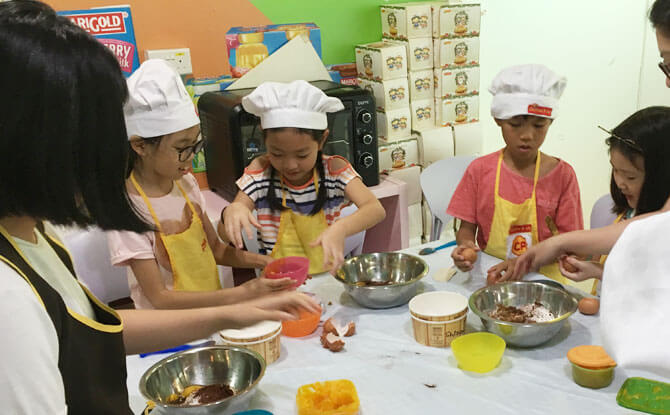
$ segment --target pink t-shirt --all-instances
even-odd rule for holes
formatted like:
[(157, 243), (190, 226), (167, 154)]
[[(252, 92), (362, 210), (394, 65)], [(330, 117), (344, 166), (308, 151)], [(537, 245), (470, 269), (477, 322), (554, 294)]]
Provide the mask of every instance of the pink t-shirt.
[[(173, 289), (173, 278), (168, 257), (162, 242), (155, 232), (138, 233), (126, 231), (111, 231), (107, 233), (112, 265), (123, 266), (128, 266), (131, 259), (156, 259), (165, 286), (169, 289)], [(191, 212), (181, 192), (177, 186), (173, 186), (171, 192), (164, 196), (155, 198), (149, 198), (152, 207), (156, 214), (165, 233), (170, 234), (181, 233), (191, 225)], [(190, 173), (180, 179), (179, 183), (189, 198), (194, 208), (203, 222), (207, 220), (205, 200), (195, 179)], [(128, 282), (131, 293), (131, 297), (135, 304), (136, 308), (149, 309), (154, 308), (143, 292), (130, 266), (127, 269)], [(133, 192), (129, 196), (144, 219), (153, 225), (154, 221), (144, 201), (140, 195)]]
[[(500, 152), (498, 151), (474, 160), (468, 167), (451, 200), (446, 214), (477, 225), (477, 243), (481, 250), (485, 248), (490, 234), (494, 211), (494, 195), (497, 164)], [(567, 162), (560, 159), (558, 165), (547, 174), (538, 179), (536, 193), (538, 236), (540, 241), (548, 238), (552, 235), (544, 220), (547, 215), (553, 218), (560, 233), (583, 229), (583, 220), (579, 189), (577, 179), (573, 169)], [(521, 203), (531, 196), (533, 179), (524, 177), (509, 169), (503, 161), (501, 168), (500, 187), (500, 197), (513, 203)]]

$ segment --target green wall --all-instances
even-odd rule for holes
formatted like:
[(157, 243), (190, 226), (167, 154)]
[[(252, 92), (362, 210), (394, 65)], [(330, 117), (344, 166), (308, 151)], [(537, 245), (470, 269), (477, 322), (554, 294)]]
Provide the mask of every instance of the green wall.
[(290, 23), (315, 22), (321, 29), (322, 47), (322, 56), (324, 64), (334, 64), (354, 61), (354, 45), (376, 41), (381, 38), (381, 22), (379, 14), (379, 5), (397, 3), (403, 1), (360, 0), (250, 0), (253, 4), (275, 24)]

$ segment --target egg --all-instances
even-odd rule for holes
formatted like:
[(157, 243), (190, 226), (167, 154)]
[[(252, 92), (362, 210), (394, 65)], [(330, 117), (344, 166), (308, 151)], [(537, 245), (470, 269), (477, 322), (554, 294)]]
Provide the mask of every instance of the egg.
[(578, 308), (581, 313), (587, 315), (591, 315), (595, 314), (599, 311), (600, 301), (595, 298), (582, 298), (578, 304)]
[(469, 263), (474, 263), (477, 259), (477, 251), (471, 248), (465, 248), (461, 253), (462, 257), (463, 256), (464, 260), (471, 262)]
[[(565, 260), (562, 261), (563, 268), (567, 271), (571, 273), (574, 273), (578, 271), (578, 268), (567, 261)], [(576, 257), (572, 256), (572, 258), (579, 259)]]

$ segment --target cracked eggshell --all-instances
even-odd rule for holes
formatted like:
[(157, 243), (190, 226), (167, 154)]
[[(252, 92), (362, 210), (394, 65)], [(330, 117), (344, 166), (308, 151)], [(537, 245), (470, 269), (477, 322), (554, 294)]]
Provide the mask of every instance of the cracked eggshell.
[(338, 336), (332, 333), (324, 332), (321, 337), (321, 342), (323, 347), (333, 352), (338, 352), (342, 350), (345, 344), (343, 340)]
[(345, 324), (343, 324), (338, 320), (331, 317), (324, 323), (323, 328), (323, 333), (331, 333), (338, 336), (343, 337), (347, 337), (351, 336), (355, 334), (356, 328), (355, 324), (352, 320)]

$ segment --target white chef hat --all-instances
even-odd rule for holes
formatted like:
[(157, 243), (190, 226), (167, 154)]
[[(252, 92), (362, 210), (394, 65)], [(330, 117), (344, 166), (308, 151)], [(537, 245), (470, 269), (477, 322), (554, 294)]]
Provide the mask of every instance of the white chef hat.
[(142, 137), (156, 137), (190, 128), (200, 123), (193, 102), (188, 94), (178, 73), (163, 60), (159, 59), (152, 59), (144, 62), (127, 80), (129, 95), (128, 100), (124, 107), (124, 113), (128, 138), (134, 135)]
[(327, 113), (343, 110), (344, 106), (338, 98), (328, 96), (320, 89), (303, 80), (297, 80), (289, 83), (267, 82), (260, 85), (251, 93), (242, 99), (242, 106), (248, 112), (260, 117), (262, 129), (289, 127), (322, 130), (327, 129)]
[(518, 115), (533, 115), (552, 119), (556, 118), (558, 107), (558, 100), (561, 96), (567, 84), (566, 78), (558, 75), (545, 66), (538, 64), (525, 64), (506, 68), (499, 72), (492, 82), (489, 91), (493, 96), (491, 107), (491, 115), (498, 119), (508, 119)]

